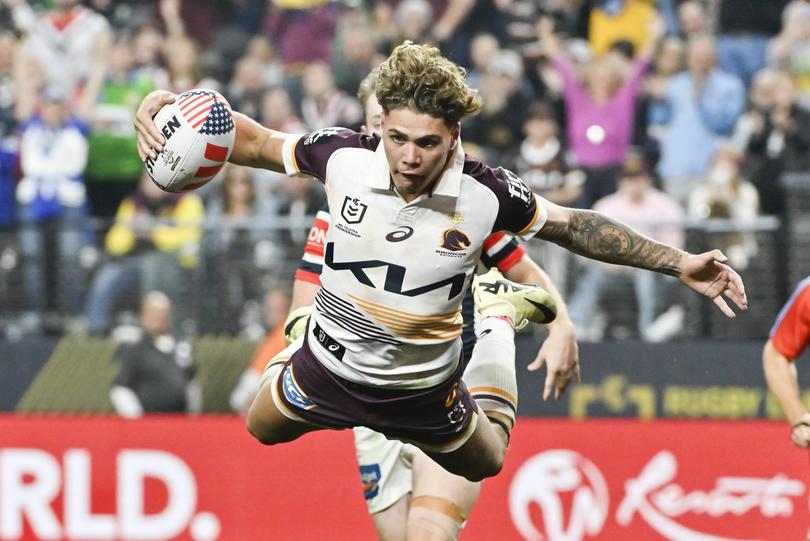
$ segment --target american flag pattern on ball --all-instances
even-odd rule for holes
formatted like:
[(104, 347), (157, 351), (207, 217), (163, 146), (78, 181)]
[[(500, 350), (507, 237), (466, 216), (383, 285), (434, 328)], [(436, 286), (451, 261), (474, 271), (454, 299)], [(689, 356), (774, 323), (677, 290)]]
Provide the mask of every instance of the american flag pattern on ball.
[(227, 133), (234, 129), (234, 122), (229, 110), (222, 101), (216, 100), (210, 109), (207, 119), (203, 124), (199, 133), (211, 135), (218, 135)]
[(186, 121), (195, 129), (202, 127), (199, 133), (215, 135), (225, 133), (234, 128), (229, 106), (219, 94), (208, 90), (192, 90), (178, 96), (177, 105)]
[(215, 163), (209, 166), (202, 166), (198, 168), (194, 175), (194, 179), (200, 179), (200, 181), (187, 184), (182, 188), (182, 191), (189, 191), (200, 187), (205, 184), (220, 171), (228, 157), (228, 148), (210, 143), (206, 143), (206, 147), (204, 153), (205, 158)]
[(164, 105), (154, 117), (155, 126), (159, 129), (165, 140), (163, 148), (155, 158), (147, 157), (144, 165), (155, 183), (164, 190), (177, 193), (192, 190), (204, 185), (220, 172), (231, 153), (235, 141), (236, 127), (228, 101), (215, 90), (200, 88), (181, 93), (172, 103)]

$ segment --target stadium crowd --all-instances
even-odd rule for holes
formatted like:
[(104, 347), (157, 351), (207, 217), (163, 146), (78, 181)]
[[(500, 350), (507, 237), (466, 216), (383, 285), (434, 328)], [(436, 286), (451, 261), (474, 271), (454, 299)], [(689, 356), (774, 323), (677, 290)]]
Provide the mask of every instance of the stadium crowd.
[[(301, 133), (335, 125), (360, 128), (363, 110), (355, 96), (359, 82), (402, 40), (437, 44), (445, 54), (468, 69), (468, 78), (486, 100), (482, 113), (462, 123), (464, 148), (471, 154), (515, 171), (537, 194), (564, 205), (606, 209), (655, 238), (683, 244), (685, 227), (713, 218), (732, 219), (740, 227), (722, 238), (732, 266), (744, 272), (761, 247), (747, 226), (763, 215), (784, 218), (787, 212), (780, 178), (786, 171), (810, 171), (810, 4), (800, 0), (223, 0), (209, 2), (109, 0), (1, 0), (0, 29), (0, 285), (0, 326), (15, 333), (51, 330), (104, 334), (117, 324), (120, 308), (136, 309), (142, 291), (161, 290), (171, 298), (184, 332), (244, 332), (261, 325), (262, 307), (290, 284), (312, 217), (324, 201), (320, 186), (275, 173), (229, 166), (206, 188), (183, 195), (163, 193), (150, 182), (137, 155), (132, 120), (140, 100), (155, 87), (179, 92), (202, 86), (220, 91), (235, 108), (270, 128)], [(573, 317), (616, 281), (600, 266), (581, 268), (556, 246), (529, 247), (571, 299)], [(646, 300), (666, 296), (666, 277), (636, 285), (639, 337), (660, 341), (678, 332), (683, 313)], [(606, 324), (583, 309), (580, 337), (601, 339)]]

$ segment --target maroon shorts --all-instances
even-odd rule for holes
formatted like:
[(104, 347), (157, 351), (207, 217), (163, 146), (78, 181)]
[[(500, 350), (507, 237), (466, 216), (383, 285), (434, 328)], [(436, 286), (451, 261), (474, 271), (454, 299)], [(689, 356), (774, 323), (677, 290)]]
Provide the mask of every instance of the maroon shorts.
[(461, 361), (455, 372), (445, 381), (435, 386), (423, 389), (390, 389), (368, 386), (349, 381), (330, 371), (314, 355), (304, 339), (302, 347), (295, 352), (285, 364), (276, 380), (276, 395), (288, 413), (307, 422), (328, 428), (339, 429), (363, 426), (382, 433), (390, 438), (412, 442), (425, 450), (439, 452), (450, 452), (461, 446), (473, 432), (477, 423), (475, 402), (461, 379), (463, 367)]

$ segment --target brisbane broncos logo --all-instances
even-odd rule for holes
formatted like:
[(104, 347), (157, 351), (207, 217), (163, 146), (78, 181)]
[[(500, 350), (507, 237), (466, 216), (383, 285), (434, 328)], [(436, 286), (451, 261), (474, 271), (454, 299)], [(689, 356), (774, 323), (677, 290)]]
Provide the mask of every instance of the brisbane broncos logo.
[(450, 251), (460, 251), (465, 250), (470, 247), (471, 242), (467, 235), (458, 229), (453, 228), (445, 230), (442, 234), (442, 238), (441, 247)]

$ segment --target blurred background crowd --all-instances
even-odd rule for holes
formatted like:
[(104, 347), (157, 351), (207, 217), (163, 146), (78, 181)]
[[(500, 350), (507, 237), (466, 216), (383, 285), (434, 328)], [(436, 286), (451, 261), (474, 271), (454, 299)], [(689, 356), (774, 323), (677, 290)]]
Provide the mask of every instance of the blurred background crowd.
[(231, 165), (202, 190), (182, 195), (164, 193), (152, 184), (138, 158), (132, 121), (140, 99), (157, 87), (179, 92), (198, 87), (218, 89), (236, 109), (269, 127), (297, 134), (335, 125), (359, 129), (364, 113), (356, 94), (360, 81), (402, 40), (437, 44), (446, 55), (467, 68), (469, 80), (485, 99), (484, 111), (461, 124), (465, 152), (514, 171), (537, 193), (557, 203), (602, 210), (659, 240), (693, 251), (721, 247), (747, 282), (752, 309), (743, 323), (729, 328), (699, 298), (676, 298), (668, 278), (590, 263), (539, 242), (527, 248), (564, 291), (581, 338), (588, 340), (635, 338), (658, 341), (679, 337), (763, 337), (788, 291), (810, 265), (810, 155), (810, 2), (795, 0), (155, 0), (0, 0), (0, 330), (10, 338), (41, 332), (103, 335), (134, 322), (143, 293), (162, 290), (172, 301), (179, 335), (214, 333), (259, 338), (286, 316), (291, 283), (314, 215), (325, 199), (319, 183)]

